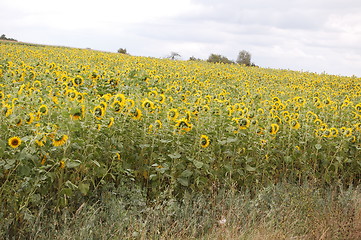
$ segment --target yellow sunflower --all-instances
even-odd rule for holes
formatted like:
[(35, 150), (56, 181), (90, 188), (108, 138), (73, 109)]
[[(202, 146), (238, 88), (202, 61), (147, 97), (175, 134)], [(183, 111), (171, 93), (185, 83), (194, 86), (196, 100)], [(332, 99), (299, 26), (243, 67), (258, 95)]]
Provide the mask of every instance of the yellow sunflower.
[(130, 111), (130, 115), (132, 118), (132, 119), (136, 120), (140, 120), (142, 116), (142, 113), (140, 109), (136, 108)]
[(289, 122), (291, 129), (299, 129), (301, 126), (299, 122), (295, 119), (293, 119)]
[(9, 138), (8, 141), (9, 146), (13, 147), (11, 148), (16, 148), (20, 146), (22, 142), (20, 138), (16, 136)]
[(279, 130), (279, 125), (277, 124), (271, 124), (270, 129), (269, 130), (270, 134), (275, 135)]
[(210, 141), (208, 136), (204, 135), (201, 135), (200, 140), (200, 145), (202, 148), (206, 148), (210, 145)]
[(167, 116), (169, 120), (174, 121), (178, 118), (179, 114), (178, 110), (174, 108), (173, 108), (169, 110)]
[(182, 118), (182, 119), (176, 121), (175, 127), (180, 131), (185, 131), (187, 132), (191, 130), (192, 128), (192, 124), (190, 124), (186, 118)]
[(54, 146), (60, 146), (64, 145), (67, 141), (68, 139), (68, 135), (64, 135), (59, 138), (55, 138), (55, 136), (52, 140), (53, 147)]
[(96, 106), (93, 111), (94, 115), (95, 118), (99, 120), (100, 120), (104, 117), (105, 113), (104, 107), (103, 109), (101, 106)]
[(114, 119), (112, 116), (109, 120), (107, 127), (110, 128), (114, 123)]
[(47, 106), (43, 104), (43, 105), (40, 106), (38, 110), (38, 113), (41, 115), (46, 115), (48, 112), (48, 107)]

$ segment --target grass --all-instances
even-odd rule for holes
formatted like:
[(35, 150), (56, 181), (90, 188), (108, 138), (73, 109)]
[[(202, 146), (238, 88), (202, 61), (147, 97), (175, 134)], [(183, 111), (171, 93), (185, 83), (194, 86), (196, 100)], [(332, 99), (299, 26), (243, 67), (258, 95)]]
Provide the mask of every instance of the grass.
[(361, 192), (359, 188), (343, 189), (337, 186), (320, 188), (312, 185), (302, 185), (278, 184), (261, 189), (253, 193), (232, 188), (227, 190), (218, 189), (209, 195), (201, 195), (196, 193), (186, 194), (182, 199), (161, 199), (151, 202), (147, 202), (145, 195), (140, 189), (131, 188), (125, 185), (113, 191), (103, 191), (97, 202), (84, 202), (75, 212), (71, 213), (64, 209), (57, 213), (42, 212), (35, 218), (24, 220), (21, 231), (10, 233), (2, 226), (2, 232), (7, 239), (56, 239), (60, 240), (71, 239), (361, 239)]

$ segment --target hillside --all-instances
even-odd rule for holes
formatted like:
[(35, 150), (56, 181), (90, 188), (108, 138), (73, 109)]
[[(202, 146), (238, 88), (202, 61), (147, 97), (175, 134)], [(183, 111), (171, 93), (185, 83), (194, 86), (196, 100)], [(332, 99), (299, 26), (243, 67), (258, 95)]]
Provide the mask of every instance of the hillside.
[(361, 127), (361, 79), (304, 72), (246, 67), (233, 64), (214, 64), (198, 61), (178, 61), (141, 57), (83, 49), (22, 44), (11, 44), (0, 42), (0, 99), (2, 103), (0, 149), (0, 168), (2, 219), (8, 219), (8, 234), (27, 234), (26, 226), (43, 213), (74, 214), (86, 203), (90, 205), (100, 201), (107, 202), (110, 192), (125, 199), (145, 198), (143, 204), (151, 204), (163, 200), (185, 201), (190, 195), (218, 193), (225, 189), (235, 191), (246, 190), (252, 197), (268, 187), (283, 184), (297, 186), (309, 185), (317, 187), (338, 186), (342, 189), (359, 185), (361, 169), (360, 159)]

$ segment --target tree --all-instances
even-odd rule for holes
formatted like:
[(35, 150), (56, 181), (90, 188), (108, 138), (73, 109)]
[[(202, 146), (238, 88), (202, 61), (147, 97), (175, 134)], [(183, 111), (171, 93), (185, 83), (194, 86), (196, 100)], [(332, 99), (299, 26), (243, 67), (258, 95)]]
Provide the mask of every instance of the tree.
[(118, 53), (124, 54), (128, 54), (126, 48), (120, 48), (119, 50), (118, 48)]
[(241, 51), (240, 51), (238, 55), (236, 63), (237, 62), (239, 64), (249, 66), (253, 65), (255, 64), (251, 63), (251, 54), (248, 52), (244, 50), (243, 50)]
[(181, 57), (181, 55), (179, 53), (175, 52), (171, 52), (170, 56), (168, 58), (172, 60), (175, 60)]
[(208, 57), (207, 62), (218, 63), (224, 63), (229, 64), (234, 63), (234, 62), (230, 60), (226, 57), (218, 54), (212, 54)]
[(194, 57), (195, 56), (191, 56), (189, 59), (189, 61), (204, 61), (202, 59)]

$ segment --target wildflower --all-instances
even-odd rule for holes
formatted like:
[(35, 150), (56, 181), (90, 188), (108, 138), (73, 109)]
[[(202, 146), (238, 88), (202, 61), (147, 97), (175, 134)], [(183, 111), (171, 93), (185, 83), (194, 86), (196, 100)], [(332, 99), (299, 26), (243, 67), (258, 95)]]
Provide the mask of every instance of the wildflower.
[(176, 121), (176, 123), (175, 127), (179, 130), (181, 130), (179, 131), (183, 130), (187, 132), (191, 130), (192, 128), (192, 124), (191, 124), (186, 120), (188, 119), (183, 118), (181, 119)]
[(20, 138), (16, 136), (12, 137), (8, 140), (9, 147), (10, 145), (12, 148), (16, 148), (19, 147), (22, 142)]
[(100, 106), (96, 106), (93, 111), (94, 113), (95, 118), (99, 120), (102, 119), (105, 114), (105, 110)]
[(203, 135), (201, 135), (200, 140), (200, 144), (202, 148), (206, 148), (210, 145), (210, 141), (208, 137), (209, 136)]
[(59, 138), (55, 138), (55, 136), (52, 140), (53, 147), (54, 146), (60, 146), (64, 145), (67, 141), (68, 139), (68, 135), (63, 135), (63, 136)]
[(136, 120), (140, 120), (142, 116), (142, 113), (140, 109), (136, 108), (134, 109), (130, 112), (131, 118), (132, 116), (132, 119)]
[(114, 123), (114, 119), (112, 116), (109, 120), (107, 127), (110, 128)]
[(300, 128), (301, 125), (300, 124), (296, 119), (292, 119), (290, 122), (290, 125), (292, 129), (296, 129), (296, 130)]
[(46, 115), (48, 112), (48, 107), (47, 106), (43, 104), (43, 105), (40, 106), (38, 110), (38, 113), (41, 115)]
[(169, 110), (167, 116), (169, 120), (174, 121), (178, 118), (179, 114), (178, 110), (174, 108), (173, 108)]
[(271, 124), (270, 129), (269, 130), (270, 134), (275, 135), (279, 130), (279, 125), (277, 124)]

